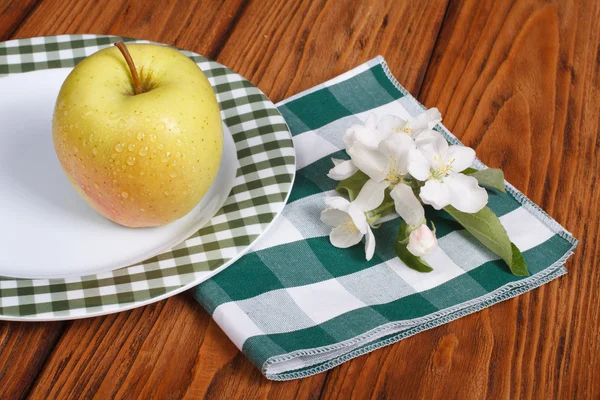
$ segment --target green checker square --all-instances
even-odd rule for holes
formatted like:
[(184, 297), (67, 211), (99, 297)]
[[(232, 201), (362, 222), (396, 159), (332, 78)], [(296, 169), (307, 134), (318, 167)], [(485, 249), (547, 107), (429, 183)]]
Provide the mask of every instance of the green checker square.
[(146, 280), (158, 279), (162, 279), (163, 278), (163, 274), (162, 270), (158, 269), (154, 270), (153, 270), (145, 272), (145, 276)]
[[(116, 295), (118, 304), (131, 303), (135, 301), (136, 301), (136, 299), (133, 291), (131, 289), (128, 291), (118, 292)], [(103, 304), (108, 304), (106, 303), (105, 303)]]
[(127, 284), (131, 283), (131, 276), (129, 275), (120, 275), (118, 276), (114, 276), (113, 279), (113, 285), (118, 285)]
[(44, 45), (45, 51), (48, 52), (56, 52), (59, 50), (59, 46), (58, 43), (54, 42), (46, 42)]
[(172, 275), (179, 275), (192, 274), (195, 272), (194, 269), (194, 265), (190, 262), (189, 257), (186, 260), (187, 264), (179, 265), (174, 269), (173, 274), (169, 274)]
[(465, 273), (451, 280), (433, 288), (420, 293), (424, 297), (437, 308), (442, 309), (483, 296), (488, 294), (489, 292), (476, 282), (469, 274)]
[(282, 284), (286, 287), (290, 287), (301, 286), (331, 279), (333, 276), (323, 264), (308, 242), (304, 240), (299, 240), (285, 245), (285, 247), (280, 246), (276, 246), (258, 251), (255, 254), (259, 257), (263, 264), (269, 268)]
[(70, 307), (69, 301), (67, 300), (61, 300), (55, 301), (53, 300), (51, 304), (52, 311), (57, 312), (68, 310)]
[(24, 72), (28, 72), (33, 71), (37, 68), (36, 67), (35, 63), (31, 62), (26, 62), (28, 63), (23, 63), (19, 66), (21, 66), (21, 71)]
[(390, 321), (375, 310), (369, 307), (364, 307), (348, 312), (352, 316), (342, 315), (324, 322), (319, 326), (335, 339), (335, 343), (342, 342), (362, 334), (367, 331), (390, 322)]
[(34, 315), (38, 313), (36, 304), (20, 304), (19, 306), (18, 304), (18, 309), (19, 315), (26, 316), (30, 315)]
[(23, 296), (27, 296), (35, 294), (35, 287), (31, 286), (18, 286), (16, 290), (19, 297)]
[(83, 298), (84, 303), (86, 308), (90, 308), (102, 306), (103, 304), (103, 297), (99, 295), (99, 291), (98, 294), (92, 295), (88, 295), (86, 292), (86, 297)]
[(17, 52), (23, 56), (30, 55), (32, 52), (33, 54), (33, 46), (30, 44), (22, 44), (24, 45), (20, 45)]
[[(148, 290), (150, 298), (154, 298), (160, 296), (161, 296), (167, 292), (167, 289), (161, 286), (162, 287), (151, 288)], [(134, 301), (133, 299), (130, 301)]]
[(339, 251), (336, 247), (332, 246), (328, 236), (323, 236), (307, 239), (306, 242), (320, 262), (328, 271), (332, 276), (337, 277), (354, 273), (379, 264), (388, 260), (380, 258), (376, 253), (370, 261), (365, 260), (365, 254), (364, 245), (350, 247), (344, 251)]
[(83, 291), (84, 290), (96, 289), (100, 286), (98, 280), (94, 279), (90, 279), (88, 280), (83, 280), (81, 283)]
[[(306, 95), (287, 104), (288, 109), (310, 129), (315, 130), (335, 120), (352, 114), (348, 109), (344, 107), (330, 91), (328, 88), (325, 88)], [(316, 112), (316, 110), (327, 110), (327, 112)]]
[[(272, 271), (268, 268), (256, 254), (250, 253), (233, 264), (222, 272), (214, 276), (212, 280), (222, 288), (232, 300), (241, 300), (253, 297), (265, 292), (272, 290), (280, 289), (285, 287)], [(253, 285), (239, 284), (241, 282), (253, 282)]]
[(49, 293), (60, 293), (68, 291), (66, 283), (63, 281), (64, 282), (59, 282), (51, 284), (48, 288)]
[[(356, 114), (370, 110), (391, 102), (403, 96), (395, 87), (393, 95), (383, 86), (378, 83), (375, 75), (378, 70), (376, 67), (365, 71), (358, 75), (353, 79), (336, 84), (329, 87), (329, 91), (336, 97), (337, 101), (353, 114)], [(379, 67), (380, 72), (382, 67)]]
[(53, 69), (56, 68), (61, 68), (62, 66), (62, 61), (58, 60), (49, 60), (47, 63), (48, 67)]

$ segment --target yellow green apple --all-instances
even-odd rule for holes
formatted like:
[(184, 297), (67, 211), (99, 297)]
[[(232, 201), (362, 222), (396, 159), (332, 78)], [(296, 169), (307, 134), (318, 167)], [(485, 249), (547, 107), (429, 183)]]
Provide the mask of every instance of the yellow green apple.
[(164, 225), (184, 216), (198, 204), (211, 185), (218, 171), (223, 149), (223, 132), (218, 103), (208, 80), (196, 63), (175, 49), (160, 45), (119, 43), (118, 47), (111, 47), (99, 51), (81, 61), (67, 77), (60, 90), (54, 111), (52, 127), (55, 150), (66, 175), (80, 195), (99, 213), (115, 222), (128, 227), (147, 227)]

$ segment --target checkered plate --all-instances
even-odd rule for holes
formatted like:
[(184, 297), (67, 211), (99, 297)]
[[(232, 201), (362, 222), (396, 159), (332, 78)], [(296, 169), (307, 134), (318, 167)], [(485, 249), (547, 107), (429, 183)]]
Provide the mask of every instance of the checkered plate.
[[(291, 188), (295, 173), (295, 154), (289, 130), (283, 118), (271, 101), (249, 81), (220, 64), (194, 53), (182, 51), (200, 65), (217, 94), (223, 120), (232, 134), (240, 164), (232, 191), (222, 207), (207, 225), (170, 251), (136, 265), (105, 273), (69, 279), (42, 279), (36, 280), (0, 278), (0, 320), (50, 320), (71, 319), (101, 315), (133, 308), (166, 298), (198, 284), (225, 268), (243, 255), (283, 209)], [(47, 69), (72, 67), (87, 56), (119, 40), (127, 42), (146, 42), (133, 39), (113, 36), (81, 35), (62, 35), (7, 41), (0, 44), (0, 80), (9, 75)]]

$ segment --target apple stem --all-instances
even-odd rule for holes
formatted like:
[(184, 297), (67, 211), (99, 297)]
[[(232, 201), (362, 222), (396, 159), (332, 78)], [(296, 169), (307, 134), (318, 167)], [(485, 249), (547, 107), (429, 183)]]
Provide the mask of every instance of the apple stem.
[(124, 42), (120, 41), (113, 43), (120, 51), (125, 59), (128, 66), (131, 72), (135, 89), (135, 95), (140, 94), (143, 92), (140, 80), (132, 58)]

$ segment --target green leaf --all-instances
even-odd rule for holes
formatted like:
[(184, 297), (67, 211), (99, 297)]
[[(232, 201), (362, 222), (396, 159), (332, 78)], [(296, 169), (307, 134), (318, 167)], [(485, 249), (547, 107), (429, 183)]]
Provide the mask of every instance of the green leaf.
[(524, 273), (528, 275), (526, 264), (522, 255), (518, 249), (510, 240), (504, 228), (495, 214), (487, 207), (485, 207), (477, 213), (463, 213), (451, 206), (448, 206), (443, 209), (449, 214), (459, 223), (485, 246), (504, 260), (514, 275), (523, 276)]
[(425, 261), (409, 252), (407, 248), (407, 241), (409, 234), (408, 226), (404, 221), (400, 226), (399, 232), (394, 245), (394, 249), (397, 255), (408, 267), (417, 271), (425, 273), (433, 271), (433, 270)]
[(493, 168), (489, 168), (484, 170), (471, 172), (467, 172), (463, 171), (464, 174), (469, 175), (476, 178), (479, 184), (482, 186), (495, 189), (505, 194), (504, 175), (502, 169)]
[(339, 182), (339, 183), (336, 187), (336, 191), (343, 194), (345, 192), (347, 193), (351, 202), (355, 199), (364, 185), (370, 178), (360, 170), (350, 177)]
[(470, 175), (478, 171), (477, 169), (471, 168), (470, 167), (460, 172), (466, 175)]
[(528, 270), (527, 265), (523, 256), (521, 252), (514, 243), (511, 242), (512, 252), (512, 262), (509, 266), (513, 274), (517, 276), (529, 276), (530, 274)]

